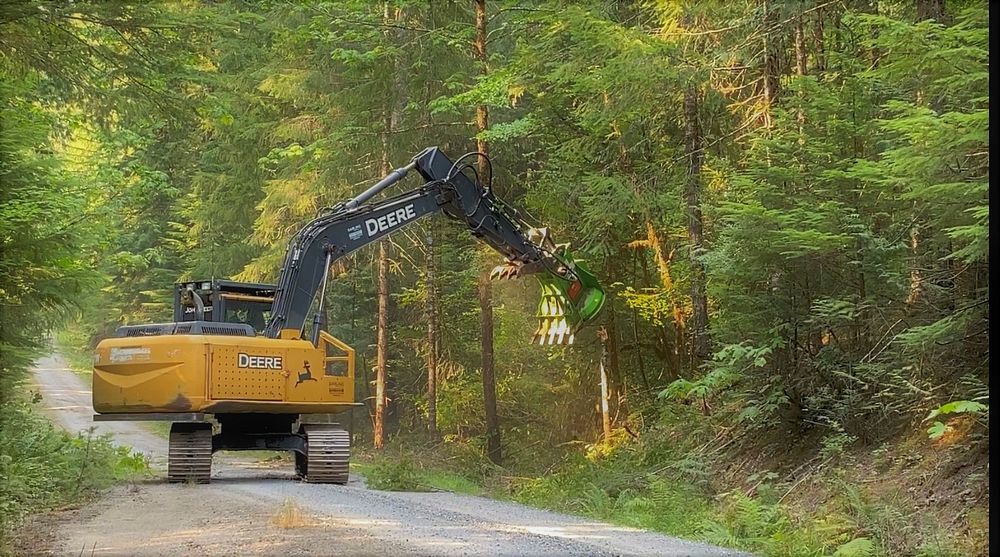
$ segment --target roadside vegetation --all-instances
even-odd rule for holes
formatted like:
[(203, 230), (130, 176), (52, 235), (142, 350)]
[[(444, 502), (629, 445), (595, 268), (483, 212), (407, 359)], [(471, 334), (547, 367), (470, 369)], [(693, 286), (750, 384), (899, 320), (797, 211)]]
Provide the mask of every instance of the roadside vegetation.
[(480, 279), (501, 260), (444, 219), (424, 221), (337, 262), (325, 301), (330, 332), (358, 349), (354, 438), (371, 456), (361, 467), (376, 488), (430, 489), (447, 486), (777, 555), (979, 556), (989, 554), (989, 10), (986, 2), (921, 0), (583, 1), (429, 0), (262, 2), (6, 3), (0, 8), (0, 182), (2, 404), (24, 399), (23, 371), (50, 331), (60, 329), (74, 367), (87, 368), (89, 350), (119, 325), (170, 320), (173, 282), (208, 277), (274, 282), (289, 238), (319, 211), (357, 193), (428, 145), (453, 155), (487, 151), (493, 163), (477, 169), (500, 195), (542, 222), (595, 271), (609, 296), (598, 323), (581, 330), (573, 346), (531, 346), (539, 294), (531, 279), (491, 284)]
[(55, 427), (37, 410), (37, 398), (20, 396), (5, 401), (0, 410), (0, 521), (0, 554), (8, 554), (13, 550), (10, 544), (16, 528), (27, 515), (50, 510), (68, 508), (87, 500), (116, 482), (138, 478), (149, 472), (148, 465), (142, 454), (132, 453), (128, 448), (112, 446), (109, 438), (88, 433), (72, 435)]
[[(457, 445), (396, 439), (381, 452), (365, 451), (354, 471), (363, 475), (369, 488), (398, 491), (443, 491), (486, 496), (744, 550), (763, 556), (887, 556), (956, 557), (988, 554), (989, 508), (967, 498), (989, 479), (981, 472), (949, 479), (951, 468), (989, 457), (965, 446), (926, 446), (922, 437), (896, 445), (851, 450), (827, 444), (821, 461), (801, 463), (795, 473), (764, 468), (731, 479), (734, 455), (719, 458), (668, 435), (663, 442), (639, 442), (623, 437), (610, 444), (600, 442), (579, 450), (564, 450), (524, 459), (515, 465), (495, 467), (474, 450), (458, 450)], [(944, 491), (927, 493), (927, 484), (950, 483)]]

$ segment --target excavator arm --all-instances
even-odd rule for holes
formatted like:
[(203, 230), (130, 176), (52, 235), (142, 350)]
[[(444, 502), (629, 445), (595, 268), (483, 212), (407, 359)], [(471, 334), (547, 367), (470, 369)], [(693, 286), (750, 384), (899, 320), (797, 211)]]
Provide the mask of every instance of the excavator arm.
[[(418, 154), (406, 165), (395, 170), (357, 197), (333, 207), (303, 227), (289, 244), (279, 278), (271, 315), (264, 333), (269, 337), (299, 338), (314, 299), (325, 291), (325, 279), (332, 262), (438, 211), (465, 224), (474, 235), (506, 257), (505, 263), (494, 270), (493, 277), (509, 278), (534, 273), (542, 287), (542, 299), (539, 305), (540, 323), (533, 340), (541, 344), (571, 343), (578, 328), (596, 316), (603, 304), (604, 294), (595, 277), (570, 255), (565, 246), (558, 246), (548, 238), (547, 230), (526, 227), (517, 212), (497, 197), (492, 190), (470, 179), (458, 163), (473, 153), (453, 162), (436, 147), (430, 147)], [(414, 169), (425, 179), (423, 185), (411, 191), (371, 204), (370, 199), (401, 180)], [(314, 331), (318, 331), (318, 316), (314, 321)]]

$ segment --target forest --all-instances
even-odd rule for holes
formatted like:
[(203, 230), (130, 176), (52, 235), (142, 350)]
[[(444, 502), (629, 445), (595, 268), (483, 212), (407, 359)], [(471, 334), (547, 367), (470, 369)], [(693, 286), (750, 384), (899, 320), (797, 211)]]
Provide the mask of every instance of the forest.
[(487, 274), (502, 259), (460, 226), (440, 217), (425, 219), (333, 265), (324, 309), (331, 332), (359, 351), (353, 434), (371, 477), (390, 485), (446, 481), (499, 497), (770, 555), (987, 555), (989, 551), (989, 183), (988, 2), (951, 0), (383, 0), (76, 2), (0, 1), (0, 405), (0, 511), (20, 516), (32, 510), (18, 489), (41, 495), (52, 486), (18, 461), (36, 447), (13, 438), (24, 420), (37, 420), (25, 384), (31, 360), (56, 346), (85, 367), (94, 345), (120, 325), (170, 321), (174, 282), (215, 277), (273, 283), (290, 238), (323, 208), (351, 198), (430, 145), (454, 157), (480, 151), (479, 178), (548, 229), (594, 271), (608, 294), (601, 316), (566, 346), (532, 346), (539, 290), (533, 278), (491, 283)]

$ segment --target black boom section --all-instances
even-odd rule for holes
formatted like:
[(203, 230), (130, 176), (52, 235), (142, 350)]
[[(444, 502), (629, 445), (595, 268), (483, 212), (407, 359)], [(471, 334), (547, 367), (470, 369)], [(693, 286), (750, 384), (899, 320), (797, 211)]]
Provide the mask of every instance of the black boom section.
[[(439, 210), (467, 224), (472, 233), (510, 259), (531, 262), (541, 259), (545, 255), (527, 237), (492, 192), (466, 177), (455, 164), (436, 148), (428, 148), (416, 156), (409, 164), (394, 171), (356, 198), (341, 204), (304, 226), (290, 243), (286, 253), (265, 335), (276, 339), (284, 329), (301, 330), (313, 301), (322, 283), (327, 264)], [(423, 187), (373, 204), (363, 204), (375, 195), (399, 181), (414, 167), (426, 181)]]
[(471, 233), (511, 260), (517, 260), (525, 263), (538, 261), (546, 255), (531, 241), (516, 220), (516, 211), (497, 198), (491, 189), (484, 188), (459, 171), (455, 164), (437, 148), (428, 148), (414, 159), (417, 164), (416, 168), (423, 178), (429, 182), (445, 180), (455, 193), (450, 203), (443, 207), (444, 213), (450, 217), (465, 222)]

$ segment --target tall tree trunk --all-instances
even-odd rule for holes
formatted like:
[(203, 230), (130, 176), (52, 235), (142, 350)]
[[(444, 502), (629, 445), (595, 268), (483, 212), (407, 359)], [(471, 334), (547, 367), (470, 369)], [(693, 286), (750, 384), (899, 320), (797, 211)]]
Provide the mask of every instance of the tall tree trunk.
[(482, 338), (482, 374), (487, 444), (487, 455), (493, 463), (500, 464), (502, 460), (501, 443), (497, 410), (496, 389), (494, 369), (493, 330), (493, 313), (490, 280), (488, 274), (483, 273), (480, 278), (480, 299)]
[(601, 354), (599, 362), (600, 388), (600, 409), (601, 413), (603, 438), (605, 442), (609, 442), (611, 438), (611, 423), (609, 403), (610, 394), (607, 368), (608, 352), (607, 348), (608, 332), (603, 328), (598, 332), (598, 336), (601, 341)]
[(824, 40), (824, 12), (823, 8), (817, 8), (815, 14), (815, 21), (813, 29), (813, 33), (816, 56), (816, 72), (821, 73), (825, 71), (826, 67), (826, 58)]
[(907, 306), (913, 306), (920, 300), (923, 289), (923, 277), (920, 265), (920, 260), (919, 256), (920, 252), (920, 233), (918, 224), (913, 224), (910, 229), (910, 246), (912, 263), (910, 269), (910, 284), (907, 297), (905, 302)]
[(701, 168), (703, 158), (701, 132), (698, 116), (698, 92), (693, 84), (686, 90), (684, 100), (685, 133), (688, 156), (688, 171), (685, 192), (688, 215), (688, 236), (692, 269), (691, 283), (692, 316), (691, 323), (693, 356), (700, 360), (708, 357), (709, 349), (706, 279), (704, 265), (700, 259), (703, 249), (703, 225), (700, 201), (701, 179)]
[(438, 359), (438, 343), (435, 269), (433, 228), (428, 231), (427, 252), (427, 289), (426, 293), (427, 307), (427, 331), (428, 339), (427, 378), (428, 431), (432, 437), (437, 437), (436, 410), (437, 373)]
[(944, 14), (944, 0), (915, 0), (916, 14), (916, 18), (917, 22), (929, 19), (936, 21), (942, 21)]
[(765, 110), (764, 115), (764, 124), (766, 128), (771, 128), (771, 120), (772, 106), (776, 102), (779, 92), (779, 55), (773, 29), (777, 22), (777, 14), (770, 0), (763, 0), (764, 19), (763, 23), (764, 29), (764, 50), (763, 81)]
[[(379, 242), (378, 267), (377, 273), (378, 277), (376, 356), (376, 381), (375, 420), (373, 434), (373, 444), (375, 449), (380, 449), (384, 446), (385, 414), (387, 400), (386, 387), (387, 333), (389, 292), (388, 279), (388, 261), (384, 240)], [(382, 136), (382, 149), (380, 169), (380, 175), (384, 176), (391, 172), (391, 168), (389, 160), (389, 134), (391, 127), (391, 117), (387, 116), (385, 130)]]
[[(627, 402), (624, 389), (624, 381), (621, 374), (619, 340), (619, 334), (617, 330), (617, 315), (613, 297), (610, 297), (606, 302), (604, 313), (606, 321), (606, 334), (602, 339), (603, 366), (602, 373), (607, 376), (607, 398), (616, 401), (615, 415), (627, 414)], [(616, 280), (616, 267), (612, 257), (606, 257), (605, 264), (605, 275), (609, 284), (613, 284)]]
[[(803, 16), (798, 16), (795, 20), (794, 36), (793, 38), (796, 61), (796, 75), (804, 77), (807, 73), (807, 53), (804, 34), (803, 20)], [(805, 144), (805, 136), (804, 132), (805, 116), (804, 110), (800, 108), (797, 112), (798, 136), (798, 142), (801, 146)], [(801, 90), (798, 96), (803, 97)]]
[(386, 398), (386, 369), (388, 306), (388, 265), (384, 242), (379, 242), (378, 273), (378, 316), (376, 350), (376, 389), (375, 420), (373, 436), (373, 444), (376, 449), (381, 449), (384, 445), (384, 429)]
[(795, 19), (794, 41), (796, 60), (796, 74), (800, 76), (806, 75), (807, 71), (807, 55), (804, 34), (803, 21), (801, 15)]
[[(484, 76), (488, 73), (486, 46), (487, 21), (486, 14), (485, 0), (474, 0), (475, 8), (475, 21), (476, 34), (474, 44), (475, 56), (480, 63)], [(486, 105), (481, 104), (476, 106), (476, 126), (479, 133), (488, 130), (488, 109)], [(479, 175), (484, 184), (489, 184), (492, 178), (489, 174), (489, 167), (484, 157), (479, 157)], [(477, 150), (481, 153), (488, 155), (488, 145), (485, 139), (477, 137)]]
[[(490, 280), (487, 272), (481, 277), (479, 287), (481, 314), (482, 350), (482, 375), (487, 436), (487, 453), (491, 461), (498, 465), (502, 460), (499, 421), (497, 413), (493, 344), (493, 312)], [(475, 31), (474, 50), (475, 56), (480, 63), (484, 75), (488, 73), (486, 46), (487, 22), (485, 0), (474, 0), (475, 16)], [(488, 130), (488, 114), (486, 105), (477, 105), (476, 110), (476, 122), (477, 132), (481, 133)], [(485, 157), (479, 157), (479, 176), (484, 184), (490, 184), (492, 178), (489, 174), (489, 167)], [(483, 138), (477, 138), (477, 151), (488, 156), (488, 144)]]
[[(379, 242), (378, 269), (378, 316), (376, 346), (376, 402), (373, 444), (376, 449), (383, 448), (385, 437), (385, 418), (387, 402), (386, 388), (387, 374), (386, 366), (388, 345), (387, 338), (389, 296), (388, 275), (388, 261), (384, 240)], [(393, 99), (389, 97), (385, 115), (385, 121), (382, 136), (382, 147), (380, 173), (383, 177), (391, 172), (390, 155), (390, 136), (397, 129), (402, 107)], [(386, 23), (398, 20), (400, 14), (398, 10), (393, 15), (388, 1), (383, 4), (383, 18)], [(393, 90), (401, 90), (401, 73), (397, 71), (394, 78)], [(385, 33), (387, 38), (393, 37), (388, 29)], [(395, 66), (399, 67), (398, 60)]]

